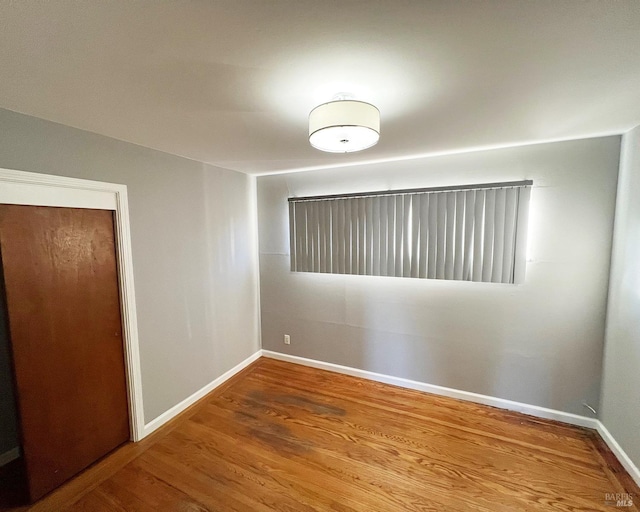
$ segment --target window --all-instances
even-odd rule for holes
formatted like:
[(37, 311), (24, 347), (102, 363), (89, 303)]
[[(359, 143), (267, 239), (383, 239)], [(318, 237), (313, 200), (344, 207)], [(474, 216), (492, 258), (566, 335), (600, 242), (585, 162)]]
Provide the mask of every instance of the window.
[(291, 271), (460, 280), (503, 283), (521, 283), (524, 278), (528, 208), (532, 180), (505, 183), (325, 196), (289, 198)]

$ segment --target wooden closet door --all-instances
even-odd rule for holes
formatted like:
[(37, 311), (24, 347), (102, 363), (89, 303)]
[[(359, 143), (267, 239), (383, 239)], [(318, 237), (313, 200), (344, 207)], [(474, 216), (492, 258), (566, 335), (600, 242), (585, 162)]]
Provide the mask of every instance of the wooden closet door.
[(36, 500), (127, 440), (129, 436), (129, 424), (112, 211), (8, 205), (0, 205), (0, 246), (20, 422), (22, 447), (31, 501)]

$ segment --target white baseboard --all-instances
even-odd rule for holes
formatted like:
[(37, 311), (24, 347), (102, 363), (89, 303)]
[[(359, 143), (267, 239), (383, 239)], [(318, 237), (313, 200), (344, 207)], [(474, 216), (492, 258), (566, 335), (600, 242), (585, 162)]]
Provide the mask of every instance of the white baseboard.
[[(156, 430), (190, 406), (262, 356), (270, 358), (384, 383), (406, 388), (509, 410), (545, 419), (549, 419), (596, 430), (636, 483), (640, 486), (640, 471), (602, 423), (597, 419), (533, 405), (480, 394), (411, 380), (316, 360), (261, 349), (213, 381), (144, 426), (144, 437)], [(19, 448), (0, 455), (0, 467), (19, 456)]]
[(144, 425), (142, 438), (147, 436), (175, 417), (190, 406), (255, 361), (262, 355), (262, 350), (258, 351), (213, 381), (191, 395), (167, 411), (148, 423)]
[(602, 422), (598, 421), (597, 431), (613, 453), (638, 486), (640, 486), (640, 471), (604, 425)]
[(16, 447), (6, 452), (1, 454), (0, 455), (0, 467), (1, 467), (11, 462), (16, 459), (20, 457), (20, 448)]
[(434, 394), (468, 401), (514, 411), (545, 419), (549, 419), (596, 430), (635, 482), (640, 486), (640, 471), (616, 441), (600, 420), (565, 412), (499, 398), (411, 380), (316, 360), (271, 351), (262, 349), (262, 355), (266, 357), (348, 375)]
[(491, 406), (523, 413), (541, 418), (554, 420), (589, 428), (596, 429), (599, 422), (596, 418), (591, 418), (561, 411), (470, 392), (382, 374), (345, 366), (266, 350), (262, 350), (262, 356), (353, 376), (406, 388)]

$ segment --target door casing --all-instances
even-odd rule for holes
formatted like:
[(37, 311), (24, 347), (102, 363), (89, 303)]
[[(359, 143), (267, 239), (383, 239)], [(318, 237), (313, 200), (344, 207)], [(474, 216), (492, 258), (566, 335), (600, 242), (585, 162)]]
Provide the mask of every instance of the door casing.
[(133, 270), (127, 190), (126, 185), (102, 182), (0, 168), (0, 203), (39, 206), (97, 209), (114, 211), (114, 221), (122, 323), (130, 426), (130, 439), (137, 442), (145, 436), (140, 361)]

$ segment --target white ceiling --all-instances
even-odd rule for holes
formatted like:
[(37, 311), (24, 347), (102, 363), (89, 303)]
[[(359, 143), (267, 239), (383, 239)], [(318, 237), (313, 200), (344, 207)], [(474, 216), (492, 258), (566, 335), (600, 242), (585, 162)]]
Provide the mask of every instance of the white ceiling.
[[(620, 133), (640, 124), (640, 1), (636, 0), (338, 0), (72, 0), (0, 0), (0, 106), (5, 108), (232, 169), (255, 174), (384, 159), (392, 159), (475, 148)], [(310, 147), (307, 140), (307, 115), (313, 107), (344, 91), (378, 106), (383, 119), (380, 144), (364, 152), (345, 155), (325, 154)]]

